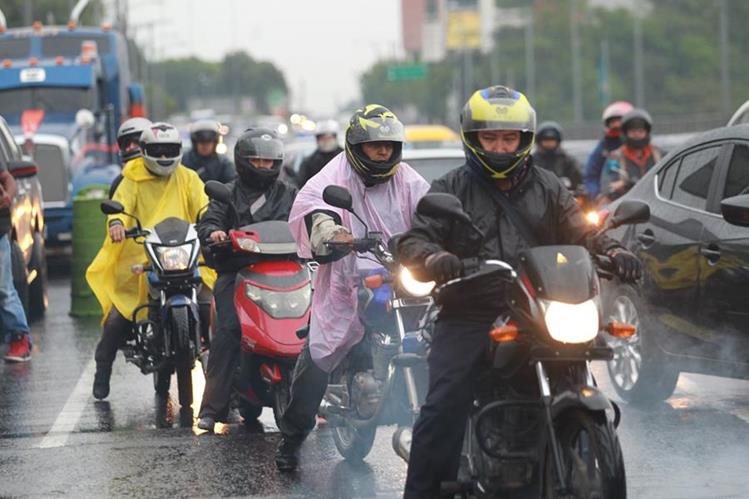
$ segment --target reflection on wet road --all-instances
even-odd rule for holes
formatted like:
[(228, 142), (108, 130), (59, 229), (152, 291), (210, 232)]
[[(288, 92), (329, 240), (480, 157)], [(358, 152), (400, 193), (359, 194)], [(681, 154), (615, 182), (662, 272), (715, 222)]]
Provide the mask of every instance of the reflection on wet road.
[[(374, 448), (364, 464), (351, 465), (338, 456), (327, 428), (317, 429), (303, 448), (301, 469), (296, 474), (280, 475), (275, 468), (272, 457), (279, 438), (270, 410), (261, 417), (262, 426), (247, 429), (239, 423), (222, 427), (219, 435), (204, 434), (193, 427), (193, 414), (180, 414), (174, 389), (168, 401), (154, 397), (152, 380), (118, 356), (113, 372), (111, 393), (107, 401), (95, 402), (90, 394), (93, 371), (93, 349), (100, 333), (97, 321), (82, 321), (69, 318), (69, 281), (58, 277), (51, 282), (50, 309), (45, 319), (32, 327), (36, 351), (32, 363), (1, 366), (0, 385), (0, 496), (42, 495), (163, 497), (168, 496), (239, 496), (347, 498), (401, 496), (407, 466), (390, 449), (391, 430), (381, 430)], [(623, 420), (619, 432), (627, 468), (629, 497), (641, 498), (680, 498), (749, 497), (749, 382), (696, 375), (682, 375), (675, 395), (665, 403), (648, 411), (623, 405)], [(204, 383), (198, 368), (193, 372), (195, 395), (195, 415)], [(613, 394), (602, 366), (596, 366), (597, 377), (608, 393)]]

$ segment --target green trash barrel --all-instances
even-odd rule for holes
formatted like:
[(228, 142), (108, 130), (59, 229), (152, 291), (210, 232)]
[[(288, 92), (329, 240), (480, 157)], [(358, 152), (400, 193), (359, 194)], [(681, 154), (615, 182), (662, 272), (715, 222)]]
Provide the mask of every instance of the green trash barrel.
[(71, 306), (70, 315), (76, 317), (101, 317), (101, 308), (98, 302), (85, 279), (86, 270), (99, 250), (106, 234), (106, 216), (101, 212), (100, 205), (103, 200), (108, 199), (109, 185), (92, 185), (80, 191), (73, 202), (72, 258), (71, 271)]

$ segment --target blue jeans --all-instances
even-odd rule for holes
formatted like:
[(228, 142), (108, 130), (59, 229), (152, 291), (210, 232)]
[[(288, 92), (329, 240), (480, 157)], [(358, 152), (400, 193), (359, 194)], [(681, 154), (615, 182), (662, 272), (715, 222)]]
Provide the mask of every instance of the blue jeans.
[(14, 285), (12, 271), (12, 266), (11, 249), (8, 234), (0, 236), (0, 324), (4, 336), (12, 335), (16, 336), (21, 335), (27, 335), (29, 331), (26, 315), (19, 297)]

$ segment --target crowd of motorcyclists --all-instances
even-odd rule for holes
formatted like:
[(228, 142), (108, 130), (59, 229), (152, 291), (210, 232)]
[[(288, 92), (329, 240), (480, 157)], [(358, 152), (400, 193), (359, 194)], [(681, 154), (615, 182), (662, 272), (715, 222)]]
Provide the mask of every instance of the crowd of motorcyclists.
[[(474, 92), (460, 114), (460, 131), (466, 162), (430, 185), (401, 159), (405, 129), (392, 110), (372, 103), (353, 113), (340, 148), (336, 122), (322, 122), (316, 131), (317, 150), (301, 164), (299, 190), (279, 180), (285, 144), (272, 129), (250, 128), (241, 134), (234, 145), (233, 163), (215, 151), (222, 128), (216, 121), (200, 120), (190, 128), (191, 150), (183, 156), (180, 135), (173, 126), (138, 118), (124, 122), (117, 136), (123, 163), (122, 176), (112, 185), (111, 197), (148, 227), (171, 215), (195, 224), (202, 245), (226, 240), (230, 231), (259, 221), (286, 220), (297, 243), (299, 256), (320, 263), (315, 275), (307, 342), (296, 362), (288, 405), (279, 424), (282, 437), (275, 458), (279, 471), (296, 470), (300, 448), (313, 427), (330, 375), (365, 334), (357, 316), (357, 253), (344, 245), (364, 235), (362, 224), (348, 212), (325, 203), (322, 192), (329, 185), (343, 186), (350, 192), (354, 210), (371, 230), (382, 232), (387, 239), (400, 234), (394, 249), (396, 257), (421, 280), (444, 283), (462, 274), (464, 258), (499, 259), (514, 264), (526, 248), (554, 244), (578, 245), (613, 259), (622, 280), (637, 281), (642, 267), (636, 256), (586, 221), (574, 194), (584, 190), (592, 203), (604, 204), (625, 194), (664, 153), (649, 142), (653, 121), (647, 112), (622, 101), (609, 105), (603, 114), (604, 135), (583, 170), (563, 149), (563, 129), (552, 120), (536, 125), (536, 111), (521, 92), (499, 85)], [(404, 497), (440, 497), (440, 482), (456, 479), (463, 433), (490, 325), (498, 315), (503, 288), (499, 283), (478, 293), (471, 307), (443, 305), (435, 323), (428, 360), (429, 382), (425, 401), (414, 428)], [(145, 276), (130, 270), (142, 260), (142, 250), (124, 235), (134, 224), (132, 216), (110, 215), (107, 221), (108, 237), (88, 270), (86, 278), (104, 310), (102, 335), (95, 352), (96, 371), (92, 394), (98, 399), (106, 398), (116, 351), (133, 326), (135, 309), (145, 300)], [(210, 433), (217, 422), (229, 422), (232, 380), (237, 364), (241, 333), (233, 302), (236, 270), (221, 268), (221, 262), (208, 262), (212, 267), (202, 266), (201, 324), (208, 327), (211, 295), (215, 306), (204, 391), (197, 426)], [(444, 220), (415, 214), (417, 203), (427, 192), (452, 194), (460, 200), (472, 223), (487, 236), (482, 240)], [(207, 198), (203, 184), (211, 179), (228, 185), (232, 203)]]

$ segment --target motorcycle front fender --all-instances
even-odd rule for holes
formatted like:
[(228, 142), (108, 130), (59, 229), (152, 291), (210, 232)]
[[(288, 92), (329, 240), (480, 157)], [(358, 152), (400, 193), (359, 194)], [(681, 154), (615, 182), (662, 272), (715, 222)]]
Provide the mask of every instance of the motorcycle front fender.
[(600, 390), (596, 387), (585, 385), (576, 385), (568, 389), (554, 395), (551, 405), (551, 413), (554, 420), (561, 414), (571, 409), (580, 409), (593, 412), (603, 412), (607, 414), (615, 414), (616, 410), (607, 396)]

